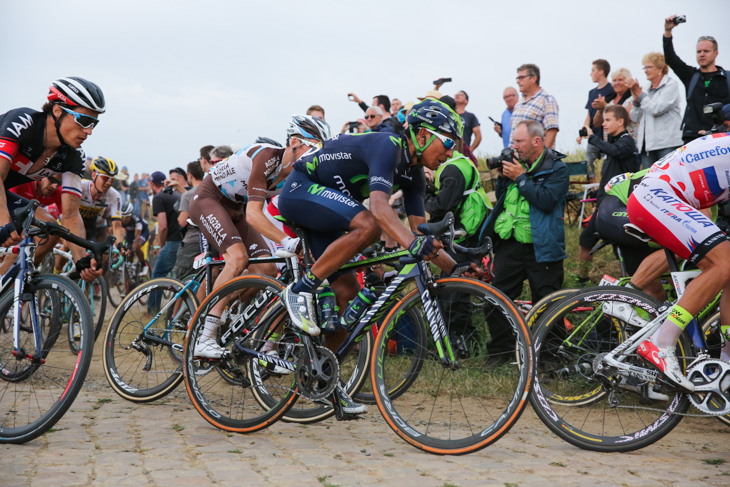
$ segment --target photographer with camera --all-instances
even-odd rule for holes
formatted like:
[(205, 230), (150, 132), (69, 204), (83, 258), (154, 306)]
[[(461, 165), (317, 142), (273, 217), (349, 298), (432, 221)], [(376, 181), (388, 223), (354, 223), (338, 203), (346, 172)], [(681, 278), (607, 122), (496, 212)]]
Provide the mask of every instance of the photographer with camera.
[(548, 148), (545, 143), (545, 134), (541, 123), (529, 119), (516, 125), (512, 134), (514, 153), (506, 156), (509, 149), (505, 149), (502, 156), (489, 160), (490, 167), (498, 169), (499, 174), (496, 187), (498, 202), (494, 210), (497, 214), (493, 230), (495, 238), (494, 279), (491, 283), (513, 299), (517, 299), (521, 293), (524, 279), (528, 279), (533, 303), (550, 293), (561, 288), (563, 283), (563, 261), (566, 257), (563, 216), (569, 183), (568, 168), (562, 160), (564, 155)]
[(696, 57), (699, 68), (687, 65), (677, 55), (673, 46), (672, 29), (681, 23), (686, 22), (686, 16), (671, 15), (665, 19), (663, 42), (664, 55), (668, 64), (685, 86), (687, 95), (687, 104), (682, 123), (682, 140), (687, 143), (701, 136), (700, 130), (708, 131), (712, 126), (712, 121), (703, 111), (703, 107), (708, 104), (719, 102), (725, 105), (730, 103), (730, 74), (714, 63), (718, 54), (718, 44), (713, 36), (701, 36), (698, 40), (696, 46)]

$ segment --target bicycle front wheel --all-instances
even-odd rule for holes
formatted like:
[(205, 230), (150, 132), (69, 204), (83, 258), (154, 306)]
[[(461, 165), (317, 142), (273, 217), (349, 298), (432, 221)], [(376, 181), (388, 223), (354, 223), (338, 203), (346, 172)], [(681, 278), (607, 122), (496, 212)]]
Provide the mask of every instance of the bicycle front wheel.
[[(33, 283), (26, 286), (20, 301), (21, 314), (19, 351), (14, 350), (12, 329), (0, 333), (0, 418), (0, 443), (24, 443), (40, 436), (60, 420), (78, 395), (90, 366), (93, 347), (93, 326), (89, 305), (76, 284), (64, 276), (40, 274), (35, 277)], [(76, 323), (79, 333), (77, 354), (68, 354), (63, 340), (57, 339), (61, 329), (61, 316), (68, 320), (69, 326)], [(12, 292), (7, 292), (0, 299), (0, 320), (12, 323), (14, 296)], [(40, 358), (37, 353), (36, 337), (40, 337)], [(65, 315), (60, 308), (67, 308)], [(37, 327), (32, 323), (37, 318)]]
[[(598, 287), (577, 293), (562, 300), (541, 320), (534, 336), (536, 355), (536, 375), (530, 400), (537, 414), (550, 430), (569, 443), (584, 449), (601, 452), (630, 451), (645, 447), (660, 439), (678, 424), (689, 405), (688, 396), (667, 391), (653, 392), (652, 385), (617, 371), (607, 371), (608, 377), (614, 385), (608, 387), (607, 380), (594, 372), (594, 366), (601, 357), (621, 344), (630, 336), (657, 316), (660, 303), (645, 294), (623, 287)], [(692, 354), (688, 338), (682, 334), (675, 354), (684, 368)], [(648, 367), (635, 351), (627, 357), (626, 363), (641, 367)]]
[[(242, 433), (254, 432), (269, 426), (285, 415), (297, 399), (294, 373), (284, 374), (269, 373), (249, 374), (249, 371), (262, 371), (257, 367), (251, 367), (250, 361), (259, 359), (240, 350), (243, 348), (261, 352), (264, 344), (259, 338), (259, 329), (276, 329), (277, 320), (281, 320), (283, 305), (279, 297), (285, 288), (279, 281), (263, 276), (250, 274), (232, 280), (218, 288), (201, 303), (191, 322), (190, 329), (185, 341), (184, 362), (184, 378), (188, 394), (195, 407), (205, 420), (220, 429)], [(226, 303), (224, 314), (221, 318), (217, 333), (218, 344), (230, 352), (220, 360), (205, 359), (194, 355), (195, 344), (204, 331), (205, 319), (213, 307), (221, 301)], [(274, 398), (271, 404), (259, 401), (255, 395), (265, 389), (268, 396)], [(298, 356), (295, 350), (283, 360), (295, 361)]]
[[(168, 278), (159, 278), (146, 282), (123, 300), (111, 320), (105, 336), (103, 359), (104, 370), (109, 384), (124, 399), (140, 403), (157, 400), (172, 392), (182, 381), (182, 358), (184, 338), (188, 325), (197, 307), (197, 299), (189, 289), (176, 298), (184, 286), (179, 281)], [(160, 297), (161, 316), (149, 315), (147, 307), (147, 298), (152, 292)]]
[[(426, 324), (436, 330), (436, 325), (418, 290), (411, 291), (390, 311), (378, 333), (371, 363), (371, 377), (378, 407), (389, 426), (407, 442), (422, 450), (436, 454), (467, 454), (481, 449), (500, 439), (516, 422), (524, 410), (533, 370), (533, 357), (530, 335), (523, 318), (512, 301), (490, 285), (468, 278), (447, 278), (436, 281), (430, 295), (438, 304), (445, 322), (451, 349), (439, 351), (432, 332), (424, 331), (425, 341), (418, 343), (402, 321), (401, 317), (416, 314), (421, 318), (412, 322)], [(392, 341), (410, 344), (400, 349), (392, 346)]]

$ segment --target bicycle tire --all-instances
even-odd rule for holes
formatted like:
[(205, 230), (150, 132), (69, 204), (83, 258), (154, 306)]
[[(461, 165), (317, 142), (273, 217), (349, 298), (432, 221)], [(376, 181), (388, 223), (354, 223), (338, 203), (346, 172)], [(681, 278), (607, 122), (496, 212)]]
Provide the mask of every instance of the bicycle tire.
[(120, 304), (124, 297), (125, 284), (124, 283), (124, 261), (116, 268), (114, 267), (113, 262), (118, 259), (123, 259), (122, 254), (112, 253), (109, 266), (105, 274), (105, 278), (107, 282), (107, 293), (109, 302), (115, 310)]
[[(666, 400), (657, 396), (650, 399), (637, 393), (638, 385), (613, 388), (613, 395), (622, 407), (611, 407), (609, 403), (612, 397), (595, 375), (592, 365), (594, 358), (613, 349), (639, 328), (637, 315), (646, 321), (657, 316), (660, 303), (649, 296), (625, 287), (606, 286), (585, 290), (566, 298), (555, 306), (541, 322), (535, 335), (536, 373), (530, 400), (538, 416), (554, 434), (575, 446), (597, 452), (633, 451), (649, 445), (662, 438), (676, 426), (689, 406), (688, 395), (669, 393)], [(627, 305), (629, 310), (623, 320), (603, 313), (603, 303), (618, 303)], [(689, 339), (684, 333), (680, 338), (677, 349), (677, 357), (685, 367), (690, 361), (686, 359), (692, 354)], [(631, 354), (630, 363), (643, 364), (643, 360), (636, 354)]]
[(197, 298), (189, 289), (178, 299), (179, 305), (174, 304), (159, 318), (165, 325), (154, 325), (147, 330), (148, 335), (165, 338), (179, 346), (177, 351), (171, 346), (157, 343), (141, 336), (145, 326), (153, 319), (147, 315), (146, 301), (143, 297), (159, 290), (162, 294), (161, 310), (183, 288), (183, 284), (172, 278), (159, 278), (144, 283), (122, 301), (110, 321), (104, 340), (103, 366), (107, 380), (112, 388), (121, 397), (134, 403), (146, 403), (162, 398), (174, 390), (182, 381), (182, 349), (189, 322), (197, 308)]
[[(410, 365), (403, 368), (402, 380), (393, 382), (388, 392), (389, 398), (394, 399), (407, 390), (420, 369), (426, 348), (425, 344), (427, 339), (427, 328), (422, 316), (408, 309), (405, 314), (405, 320), (399, 321), (394, 327), (399, 330), (403, 328), (407, 330), (390, 337), (388, 343), (388, 354), (400, 354), (408, 358)], [(376, 404), (376, 398), (372, 388), (372, 380), (363, 384), (360, 390), (353, 396), (353, 400), (366, 404)]]
[[(93, 347), (93, 325), (89, 306), (77, 285), (64, 276), (49, 274), (34, 275), (33, 282), (27, 285), (23, 297), (22, 306), (36, 306), (36, 292), (55, 293), (72, 303), (79, 322), (81, 331), (80, 350), (75, 358), (66, 353), (50, 353), (51, 348), (60, 346), (61, 342), (49, 337), (41, 338), (44, 362), (33, 362), (30, 373), (20, 381), (0, 380), (0, 443), (23, 443), (33, 440), (47, 431), (61, 419), (78, 395), (90, 367)], [(28, 368), (26, 359), (18, 360), (13, 355), (12, 333), (2, 333), (0, 337), (0, 367), (4, 372)], [(34, 350), (32, 326), (22, 326), (21, 331), (21, 349)], [(13, 293), (5, 293), (0, 299), (0, 317), (5, 318), (8, 313), (12, 313)], [(60, 326), (51, 329), (49, 323), (49, 330), (54, 329), (54, 333), (60, 333)], [(27, 298), (32, 295), (32, 301)]]
[[(107, 283), (104, 277), (100, 276), (95, 279), (91, 282), (81, 282), (80, 285), (85, 296), (89, 302), (92, 315), (95, 324), (94, 331), (95, 331), (94, 340), (96, 341), (101, 334), (105, 320), (108, 296), (108, 288)], [(97, 297), (95, 286), (99, 286), (99, 294)]]
[(565, 289), (560, 289), (549, 294), (540, 299), (538, 302), (534, 304), (525, 317), (525, 321), (529, 329), (534, 333), (538, 320), (555, 304), (561, 301), (566, 297), (580, 291), (574, 288), (567, 288)]
[[(240, 309), (247, 310), (250, 304), (270, 309), (270, 313), (252, 312), (250, 319), (272, 318), (278, 306), (283, 306), (278, 298), (285, 288), (279, 281), (265, 276), (248, 274), (229, 281), (216, 289), (201, 302), (191, 322), (190, 328), (185, 340), (184, 359), (184, 379), (188, 394), (196, 409), (207, 422), (223, 430), (242, 433), (249, 433), (268, 427), (285, 415), (297, 399), (294, 374), (290, 374), (281, 399), (268, 409), (260, 405), (252, 390), (265, 384), (267, 377), (251, 378), (247, 361), (253, 360), (250, 356), (235, 351), (233, 344), (240, 339), (246, 348), (255, 348), (252, 338), (253, 333), (247, 333), (245, 339), (240, 332), (246, 332), (249, 321), (244, 321), (236, 332), (226, 328), (229, 324), (222, 322), (218, 330), (220, 337), (231, 331), (230, 339), (220, 345), (232, 351), (227, 358), (219, 360), (200, 359), (194, 356), (195, 344), (205, 325), (205, 318), (216, 303), (223, 299), (229, 299), (228, 306), (244, 299)], [(217, 368), (224, 369), (226, 377), (219, 373), (210, 373)], [(245, 297), (241, 296), (241, 290), (249, 291)], [(257, 324), (251, 323), (255, 326), (267, 326), (266, 322)], [(231, 324), (240, 323), (234, 320)]]
[[(395, 325), (400, 314), (411, 308), (424, 316), (423, 299), (418, 290), (412, 290), (390, 311), (378, 333), (371, 363), (371, 377), (379, 410), (390, 427), (404, 440), (419, 449), (439, 455), (461, 455), (480, 450), (501, 438), (516, 422), (525, 408), (533, 370), (533, 355), (530, 335), (521, 313), (512, 301), (499, 291), (486, 283), (467, 278), (445, 278), (436, 281), (433, 291), (442, 311), (449, 335), (469, 326), (473, 331), (464, 349), (452, 341), (457, 363), (447, 365), (440, 362), (431, 333), (416, 375), (409, 378), (409, 387), (395, 398), (389, 396), (393, 381), (403, 381), (402, 358), (388, 353), (388, 341), (399, 333)], [(505, 355), (490, 353), (489, 348), (498, 342), (511, 343), (512, 351)], [(410, 368), (411, 357), (404, 362)]]

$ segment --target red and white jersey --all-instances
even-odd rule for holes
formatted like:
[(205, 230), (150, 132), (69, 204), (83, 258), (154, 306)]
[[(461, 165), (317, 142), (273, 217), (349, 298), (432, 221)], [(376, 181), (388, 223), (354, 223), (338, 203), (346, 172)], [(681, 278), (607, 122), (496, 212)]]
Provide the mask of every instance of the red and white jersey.
[(701, 209), (710, 207), (719, 202), (727, 200), (730, 196), (730, 133), (721, 133), (705, 136), (677, 149), (654, 164), (644, 178), (643, 182), (653, 178), (658, 178), (667, 182), (679, 197), (695, 208)]

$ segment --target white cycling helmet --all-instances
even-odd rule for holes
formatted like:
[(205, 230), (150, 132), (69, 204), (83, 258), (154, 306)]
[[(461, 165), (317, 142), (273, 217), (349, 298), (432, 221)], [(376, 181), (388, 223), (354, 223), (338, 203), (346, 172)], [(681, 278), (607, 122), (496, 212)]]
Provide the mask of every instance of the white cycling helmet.
[(287, 142), (293, 135), (305, 139), (313, 139), (322, 142), (330, 138), (331, 134), (329, 125), (322, 118), (306, 115), (293, 115), (289, 123), (287, 130)]

